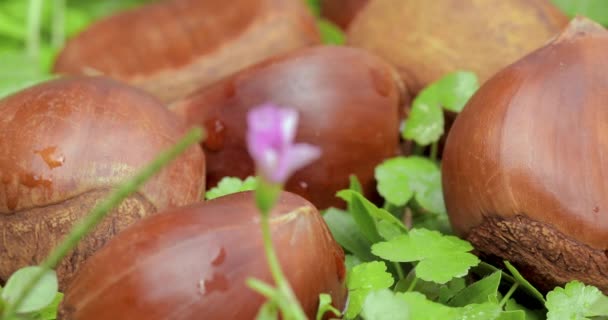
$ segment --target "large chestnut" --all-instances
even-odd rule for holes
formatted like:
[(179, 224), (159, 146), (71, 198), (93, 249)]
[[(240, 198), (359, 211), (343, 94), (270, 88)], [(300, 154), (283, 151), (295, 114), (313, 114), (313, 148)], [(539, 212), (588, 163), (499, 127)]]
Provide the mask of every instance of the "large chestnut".
[(443, 183), (446, 203), (451, 223), (458, 234), (467, 239), (488, 259), (509, 259), (539, 288), (547, 290), (575, 279), (594, 285), (608, 293), (608, 157), (608, 128), (606, 120), (608, 116), (608, 31), (590, 21), (580, 18), (574, 20), (568, 28), (552, 42), (505, 69), (486, 83), (469, 102), (455, 122), (446, 144), (443, 161)]
[(54, 70), (60, 73), (74, 74), (101, 73), (127, 82), (152, 93), (166, 102), (172, 101), (189, 93), (201, 86), (208, 84), (273, 55), (282, 53), (301, 47), (319, 43), (320, 38), (313, 18), (302, 0), (232, 0), (228, 1), (210, 0), (166, 0), (155, 2), (108, 18), (96, 23), (67, 43), (56, 62)]
[[(254, 319), (265, 298), (245, 285), (250, 276), (272, 284), (263, 245), (259, 222), (260, 217), (253, 192), (243, 192), (215, 199), (204, 203), (167, 212), (149, 218), (134, 225), (117, 236), (86, 262), (66, 292), (60, 311), (62, 320), (130, 319), (163, 320), (216, 319)], [(332, 295), (334, 305), (340, 309), (344, 306), (346, 296), (344, 254), (340, 246), (336, 243), (323, 219), (311, 203), (298, 196), (284, 192), (271, 214), (271, 232), (280, 263), (298, 299), (309, 318), (314, 319), (320, 292)]]
[(254, 165), (247, 151), (245, 137), (247, 112), (259, 105), (266, 103), (297, 109), (301, 117), (295, 140), (319, 146), (322, 150), (322, 156), (315, 163), (299, 171), (287, 182), (286, 189), (301, 195), (320, 208), (341, 204), (334, 193), (348, 187), (349, 175), (356, 174), (368, 195), (374, 191), (374, 167), (385, 159), (396, 154), (399, 141), (400, 108), (404, 98), (398, 77), (390, 66), (374, 56), (361, 50), (343, 47), (320, 46), (301, 50), (267, 60), (209, 87), (200, 90), (169, 107), (191, 124), (205, 126), (209, 135), (203, 145), (207, 160), (207, 182), (210, 187), (216, 185), (223, 176), (245, 177), (254, 174)]
[[(131, 176), (159, 153), (174, 144), (186, 131), (185, 125), (158, 101), (146, 93), (106, 78), (91, 78), (78, 77), (54, 80), (29, 88), (0, 100), (0, 205), (0, 279), (6, 280), (17, 268), (41, 262), (53, 247), (59, 243), (75, 222), (83, 217), (116, 186)], [(152, 179), (137, 193), (126, 200), (66, 257), (57, 268), (61, 289), (65, 287), (80, 264), (111, 237), (138, 219), (166, 208), (185, 205), (199, 200), (204, 189), (204, 156), (199, 146), (191, 148)]]
[(350, 25), (348, 33), (348, 43), (353, 46), (367, 49), (395, 65), (410, 89), (417, 92), (432, 82), (450, 72), (461, 70), (469, 70), (475, 72), (482, 83), (501, 69), (541, 46), (557, 33), (567, 24), (567, 18), (548, 0), (396, 0), (370, 1)]

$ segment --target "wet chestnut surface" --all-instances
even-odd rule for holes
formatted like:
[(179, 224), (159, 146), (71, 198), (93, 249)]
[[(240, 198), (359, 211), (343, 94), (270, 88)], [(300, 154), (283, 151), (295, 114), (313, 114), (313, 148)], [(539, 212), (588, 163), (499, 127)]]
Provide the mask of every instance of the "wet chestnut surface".
[(348, 187), (350, 174), (354, 174), (359, 178), (367, 195), (372, 195), (374, 188), (374, 167), (385, 159), (396, 155), (398, 147), (400, 114), (403, 106), (408, 99), (400, 81), (391, 67), (376, 57), (361, 50), (343, 47), (321, 46), (300, 50), (273, 58), (238, 73), (214, 85), (202, 89), (169, 107), (191, 125), (202, 125), (207, 129), (208, 137), (203, 145), (207, 159), (207, 182), (209, 187), (214, 187), (223, 176), (235, 176), (243, 178), (254, 174), (253, 163), (247, 152), (245, 138), (247, 112), (262, 104), (269, 103), (296, 109), (300, 116), (295, 141), (309, 143), (321, 148), (322, 154), (320, 159), (299, 171), (287, 182), (285, 189), (303, 196), (320, 208), (324, 208), (342, 203), (335, 198), (335, 192)]
[[(0, 217), (0, 229), (4, 233), (0, 240), (0, 278), (5, 279), (19, 267), (40, 262), (63, 237), (74, 223), (83, 216), (114, 187), (128, 178), (160, 153), (174, 144), (186, 131), (185, 125), (154, 98), (144, 92), (103, 77), (74, 77), (54, 80), (32, 87), (0, 100)], [(67, 257), (57, 270), (63, 287), (63, 276), (69, 276), (83, 260), (115, 233), (136, 220), (162, 209), (184, 205), (199, 200), (204, 187), (204, 155), (198, 146), (191, 148), (156, 176), (125, 202)]]
[[(117, 319), (171, 319), (175, 320), (198, 319), (253, 319), (264, 301), (263, 297), (246, 286), (246, 278), (254, 277), (269, 283), (271, 279), (263, 249), (259, 221), (259, 214), (255, 206), (254, 192), (244, 192), (223, 197), (200, 204), (163, 213), (144, 220), (121, 233), (87, 262), (66, 292), (61, 308), (61, 319)], [(309, 202), (298, 196), (284, 192), (271, 215), (271, 227), (273, 239), (281, 265), (298, 298), (309, 318), (315, 318), (319, 293), (330, 293), (338, 310), (344, 306), (346, 296), (344, 254), (341, 248), (333, 239), (320, 214)]]

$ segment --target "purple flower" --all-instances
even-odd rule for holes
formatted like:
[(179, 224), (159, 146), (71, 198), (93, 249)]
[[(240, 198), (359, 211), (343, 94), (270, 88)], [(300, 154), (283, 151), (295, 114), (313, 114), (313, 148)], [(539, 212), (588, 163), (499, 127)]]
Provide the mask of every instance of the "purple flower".
[(248, 124), (247, 139), (248, 150), (256, 165), (259, 174), (270, 182), (280, 184), (285, 183), (291, 174), (312, 162), (319, 157), (321, 153), (319, 148), (308, 144), (293, 144), (298, 120), (298, 114), (296, 110), (278, 107), (272, 104), (265, 104), (249, 111), (247, 119)]

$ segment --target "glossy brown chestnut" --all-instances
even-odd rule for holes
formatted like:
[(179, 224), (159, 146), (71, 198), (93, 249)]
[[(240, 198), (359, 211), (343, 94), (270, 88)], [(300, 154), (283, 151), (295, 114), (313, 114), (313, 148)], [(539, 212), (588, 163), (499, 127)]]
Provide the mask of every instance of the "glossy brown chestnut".
[(608, 160), (608, 127), (605, 122), (608, 117), (608, 31), (590, 21), (578, 18), (555, 40), (502, 71), (486, 83), (471, 100), (457, 119), (448, 138), (443, 159), (443, 181), (446, 204), (454, 230), (469, 241), (487, 257), (511, 260), (537, 287), (547, 290), (575, 279), (594, 285), (608, 293)]
[(245, 70), (214, 85), (201, 90), (169, 107), (191, 124), (205, 126), (209, 135), (203, 146), (207, 157), (207, 182), (210, 187), (216, 185), (223, 176), (235, 176), (243, 178), (254, 174), (253, 163), (247, 151), (245, 138), (247, 112), (261, 104), (270, 103), (297, 109), (300, 115), (296, 140), (319, 146), (322, 150), (321, 158), (298, 172), (287, 182), (286, 190), (302, 195), (320, 208), (341, 204), (335, 196), (337, 191), (348, 187), (350, 173), (357, 175), (368, 195), (374, 190), (374, 167), (385, 159), (397, 153), (399, 138), (400, 106), (404, 99), (398, 78), (391, 67), (374, 56), (361, 50), (343, 47), (321, 46), (304, 49), (271, 59)]
[[(70, 229), (74, 222), (81, 218), (113, 188), (174, 143), (186, 132), (184, 124), (151, 96), (141, 91), (105, 78), (84, 78), (77, 77), (54, 80), (32, 87), (0, 100), (0, 207), (0, 278), (6, 280), (17, 268), (39, 263)], [(166, 208), (184, 205), (199, 200), (204, 187), (204, 156), (199, 146), (190, 149), (121, 205), (56, 268), (63, 289), (80, 264), (111, 237), (138, 219)]]
[(370, 0), (320, 0), (321, 10), (321, 15), (326, 18), (333, 22), (344, 29), (346, 29), (354, 18)]
[[(254, 277), (272, 284), (266, 260), (253, 191), (222, 197), (200, 204), (167, 212), (141, 221), (117, 236), (86, 262), (66, 292), (60, 313), (63, 320), (130, 319), (162, 320), (217, 319), (254, 319), (265, 298), (246, 286), (246, 279)], [(314, 318), (320, 293), (330, 294), (336, 307), (340, 310), (344, 305), (346, 296), (344, 254), (341, 248), (332, 237), (323, 219), (311, 203), (296, 195), (284, 192), (271, 215), (271, 227), (273, 240), (281, 265), (304, 310), (310, 319)]]
[(459, 70), (467, 70), (475, 72), (483, 82), (503, 68), (544, 44), (567, 24), (567, 18), (548, 0), (407, 0), (384, 0), (370, 2), (350, 25), (348, 35), (348, 44), (369, 50), (395, 65), (409, 88), (416, 92), (447, 73)]
[(234, 0), (226, 1), (176, 0), (163, 0), (113, 16), (94, 24), (68, 43), (57, 59), (54, 70), (59, 73), (76, 74), (101, 73), (127, 82), (152, 93), (166, 102), (172, 101), (208, 84), (273, 55), (282, 53), (301, 47), (319, 43), (320, 39), (312, 16), (302, 0)]

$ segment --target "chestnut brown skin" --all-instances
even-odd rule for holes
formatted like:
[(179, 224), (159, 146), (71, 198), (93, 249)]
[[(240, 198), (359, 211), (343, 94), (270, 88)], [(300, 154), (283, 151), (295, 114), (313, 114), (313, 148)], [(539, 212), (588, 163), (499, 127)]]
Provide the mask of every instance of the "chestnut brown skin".
[(503, 68), (543, 45), (559, 32), (569, 21), (549, 0), (415, 0), (384, 0), (370, 2), (356, 17), (348, 29), (347, 41), (349, 45), (369, 50), (395, 65), (410, 89), (415, 93), (448, 73), (460, 70), (467, 70), (475, 72), (482, 83)]
[(209, 136), (203, 144), (207, 159), (207, 183), (209, 187), (215, 186), (223, 176), (234, 176), (242, 178), (255, 174), (254, 166), (246, 147), (246, 116), (249, 111), (262, 104), (269, 103), (296, 109), (300, 115), (295, 141), (308, 143), (320, 147), (322, 152), (320, 159), (299, 171), (287, 182), (286, 189), (304, 197), (321, 209), (343, 204), (334, 194), (349, 185), (349, 175), (354, 174), (359, 178), (367, 195), (371, 195), (374, 190), (374, 168), (385, 159), (396, 155), (399, 142), (400, 107), (406, 99), (402, 95), (405, 91), (393, 69), (378, 58), (361, 50), (343, 47), (320, 46), (304, 49), (271, 59), (245, 70), (214, 85), (200, 90), (170, 107), (191, 125), (203, 125), (207, 130)]
[(514, 263), (526, 277), (539, 288), (547, 290), (575, 279), (594, 285), (608, 294), (608, 162), (604, 156), (608, 151), (608, 128), (605, 124), (608, 114), (608, 55), (608, 31), (586, 19), (576, 19), (557, 39), (502, 71), (486, 83), (471, 100), (457, 119), (448, 138), (443, 159), (443, 186), (449, 217), (455, 231), (468, 240), (487, 258), (499, 260), (506, 259)]
[[(59, 243), (75, 222), (83, 217), (114, 188), (176, 142), (186, 131), (186, 126), (157, 100), (144, 92), (105, 78), (74, 77), (54, 80), (29, 88), (0, 100), (0, 198), (0, 278), (5, 280), (19, 268), (41, 262), (55, 245)], [(111, 237), (135, 221), (163, 209), (189, 204), (199, 200), (204, 189), (204, 154), (198, 145), (191, 148), (143, 186), (141, 190), (126, 200), (66, 257), (56, 269), (62, 290), (82, 262)]]
[(347, 29), (351, 22), (355, 17), (363, 8), (371, 0), (320, 0), (321, 10), (321, 15), (334, 23), (344, 29)]
[[(259, 222), (260, 215), (255, 205), (254, 192), (243, 192), (222, 197), (200, 204), (173, 210), (141, 221), (117, 236), (105, 247), (88, 260), (66, 292), (60, 310), (60, 319), (69, 320), (123, 319), (172, 320), (207, 319), (254, 319), (265, 298), (246, 286), (246, 279), (253, 277), (273, 284), (267, 264)], [(340, 246), (336, 243), (322, 217), (311, 203), (296, 195), (284, 192), (271, 214), (271, 229), (274, 245), (284, 272), (304, 310), (311, 320), (315, 317), (320, 292), (331, 294), (334, 305), (341, 311), (346, 299), (344, 254)]]
[(313, 18), (302, 0), (233, 0), (227, 1), (167, 0), (153, 3), (112, 16), (96, 23), (68, 42), (56, 61), (54, 72), (68, 74), (103, 74), (130, 83), (155, 95), (165, 102), (173, 101), (193, 91), (199, 87), (209, 84), (268, 57), (302, 47), (320, 43), (320, 37)]

